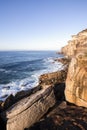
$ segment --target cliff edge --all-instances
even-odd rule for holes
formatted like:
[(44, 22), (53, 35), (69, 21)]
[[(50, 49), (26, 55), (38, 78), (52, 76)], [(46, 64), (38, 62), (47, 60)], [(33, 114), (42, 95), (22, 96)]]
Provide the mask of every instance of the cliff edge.
[(68, 41), (68, 45), (67, 45), (64, 47), (62, 47), (61, 52), (69, 57), (72, 57), (76, 55), (76, 53), (83, 52), (87, 52), (87, 29), (84, 30), (80, 32), (76, 35), (73, 35), (71, 40)]

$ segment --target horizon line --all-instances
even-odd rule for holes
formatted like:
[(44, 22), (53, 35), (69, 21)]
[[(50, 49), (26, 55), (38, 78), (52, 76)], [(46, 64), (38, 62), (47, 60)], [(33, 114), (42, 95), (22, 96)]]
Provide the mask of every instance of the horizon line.
[(60, 51), (60, 49), (55, 49), (57, 50), (53, 49), (54, 50), (50, 49), (48, 50), (46, 49), (39, 49), (41, 50), (37, 49), (39, 50), (31, 49), (28, 50), (24, 49), (25, 50), (21, 49), (16, 49), (8, 50), (10, 49), (6, 50), (0, 50), (1, 51)]

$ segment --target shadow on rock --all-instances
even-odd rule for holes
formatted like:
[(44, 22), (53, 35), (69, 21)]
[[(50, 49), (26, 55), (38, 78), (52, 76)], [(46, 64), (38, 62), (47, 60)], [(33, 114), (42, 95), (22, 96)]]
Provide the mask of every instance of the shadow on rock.
[(78, 107), (74, 105), (70, 104), (68, 105), (64, 108), (63, 107), (59, 107), (57, 106), (53, 111), (48, 114), (50, 115), (47, 115), (47, 117), (41, 120), (32, 126), (31, 128), (25, 130), (86, 130), (87, 128), (87, 108)]
[(0, 116), (0, 130), (6, 130), (6, 124)]

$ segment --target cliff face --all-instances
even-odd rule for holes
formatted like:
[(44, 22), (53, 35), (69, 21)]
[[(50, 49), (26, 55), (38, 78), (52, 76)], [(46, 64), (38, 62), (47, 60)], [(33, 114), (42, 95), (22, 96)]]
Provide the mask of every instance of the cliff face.
[(66, 82), (66, 87), (65, 92), (66, 100), (70, 102), (75, 103), (77, 105), (87, 107), (87, 58), (85, 54), (83, 55), (78, 55), (74, 58), (72, 60), (70, 64), (67, 77)]
[(72, 58), (71, 62), (69, 66), (66, 82), (66, 86), (65, 93), (66, 100), (79, 106), (82, 106), (87, 107), (87, 30), (85, 30), (81, 32), (74, 36), (73, 37), (72, 41), (68, 42), (70, 43), (62, 49), (63, 53), (70, 57), (72, 57)]
[[(68, 41), (68, 45), (62, 48), (62, 53), (70, 57), (74, 56), (74, 54), (75, 56), (77, 52), (80, 52), (87, 51), (86, 49), (87, 49), (87, 33), (87, 29), (85, 30), (84, 30), (76, 35), (74, 35), (72, 36), (72, 40)], [(85, 48), (85, 47), (86, 47), (86, 48)]]

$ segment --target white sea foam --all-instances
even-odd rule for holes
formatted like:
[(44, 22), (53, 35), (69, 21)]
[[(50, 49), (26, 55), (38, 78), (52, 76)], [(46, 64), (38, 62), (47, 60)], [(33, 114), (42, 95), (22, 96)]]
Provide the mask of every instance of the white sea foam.
[[(1, 67), (0, 72), (9, 73), (13, 72), (10, 70), (3, 69)], [(16, 72), (15, 70), (14, 72)]]
[(44, 65), (45, 63), (47, 65), (47, 69), (46, 72), (54, 72), (62, 69), (63, 68), (62, 63), (56, 61), (55, 62), (53, 58), (48, 58), (43, 61), (45, 61)]
[[(34, 74), (32, 77), (23, 79), (23, 80), (12, 82), (8, 84), (4, 85), (0, 85), (0, 100), (5, 100), (6, 97), (5, 95), (10, 95), (11, 94), (15, 95), (18, 91), (30, 89), (36, 86), (37, 84), (38, 86), (38, 76), (37, 78)], [(4, 96), (5, 98), (3, 98)]]
[(1, 72), (5, 71), (6, 70), (1, 68), (0, 71)]

